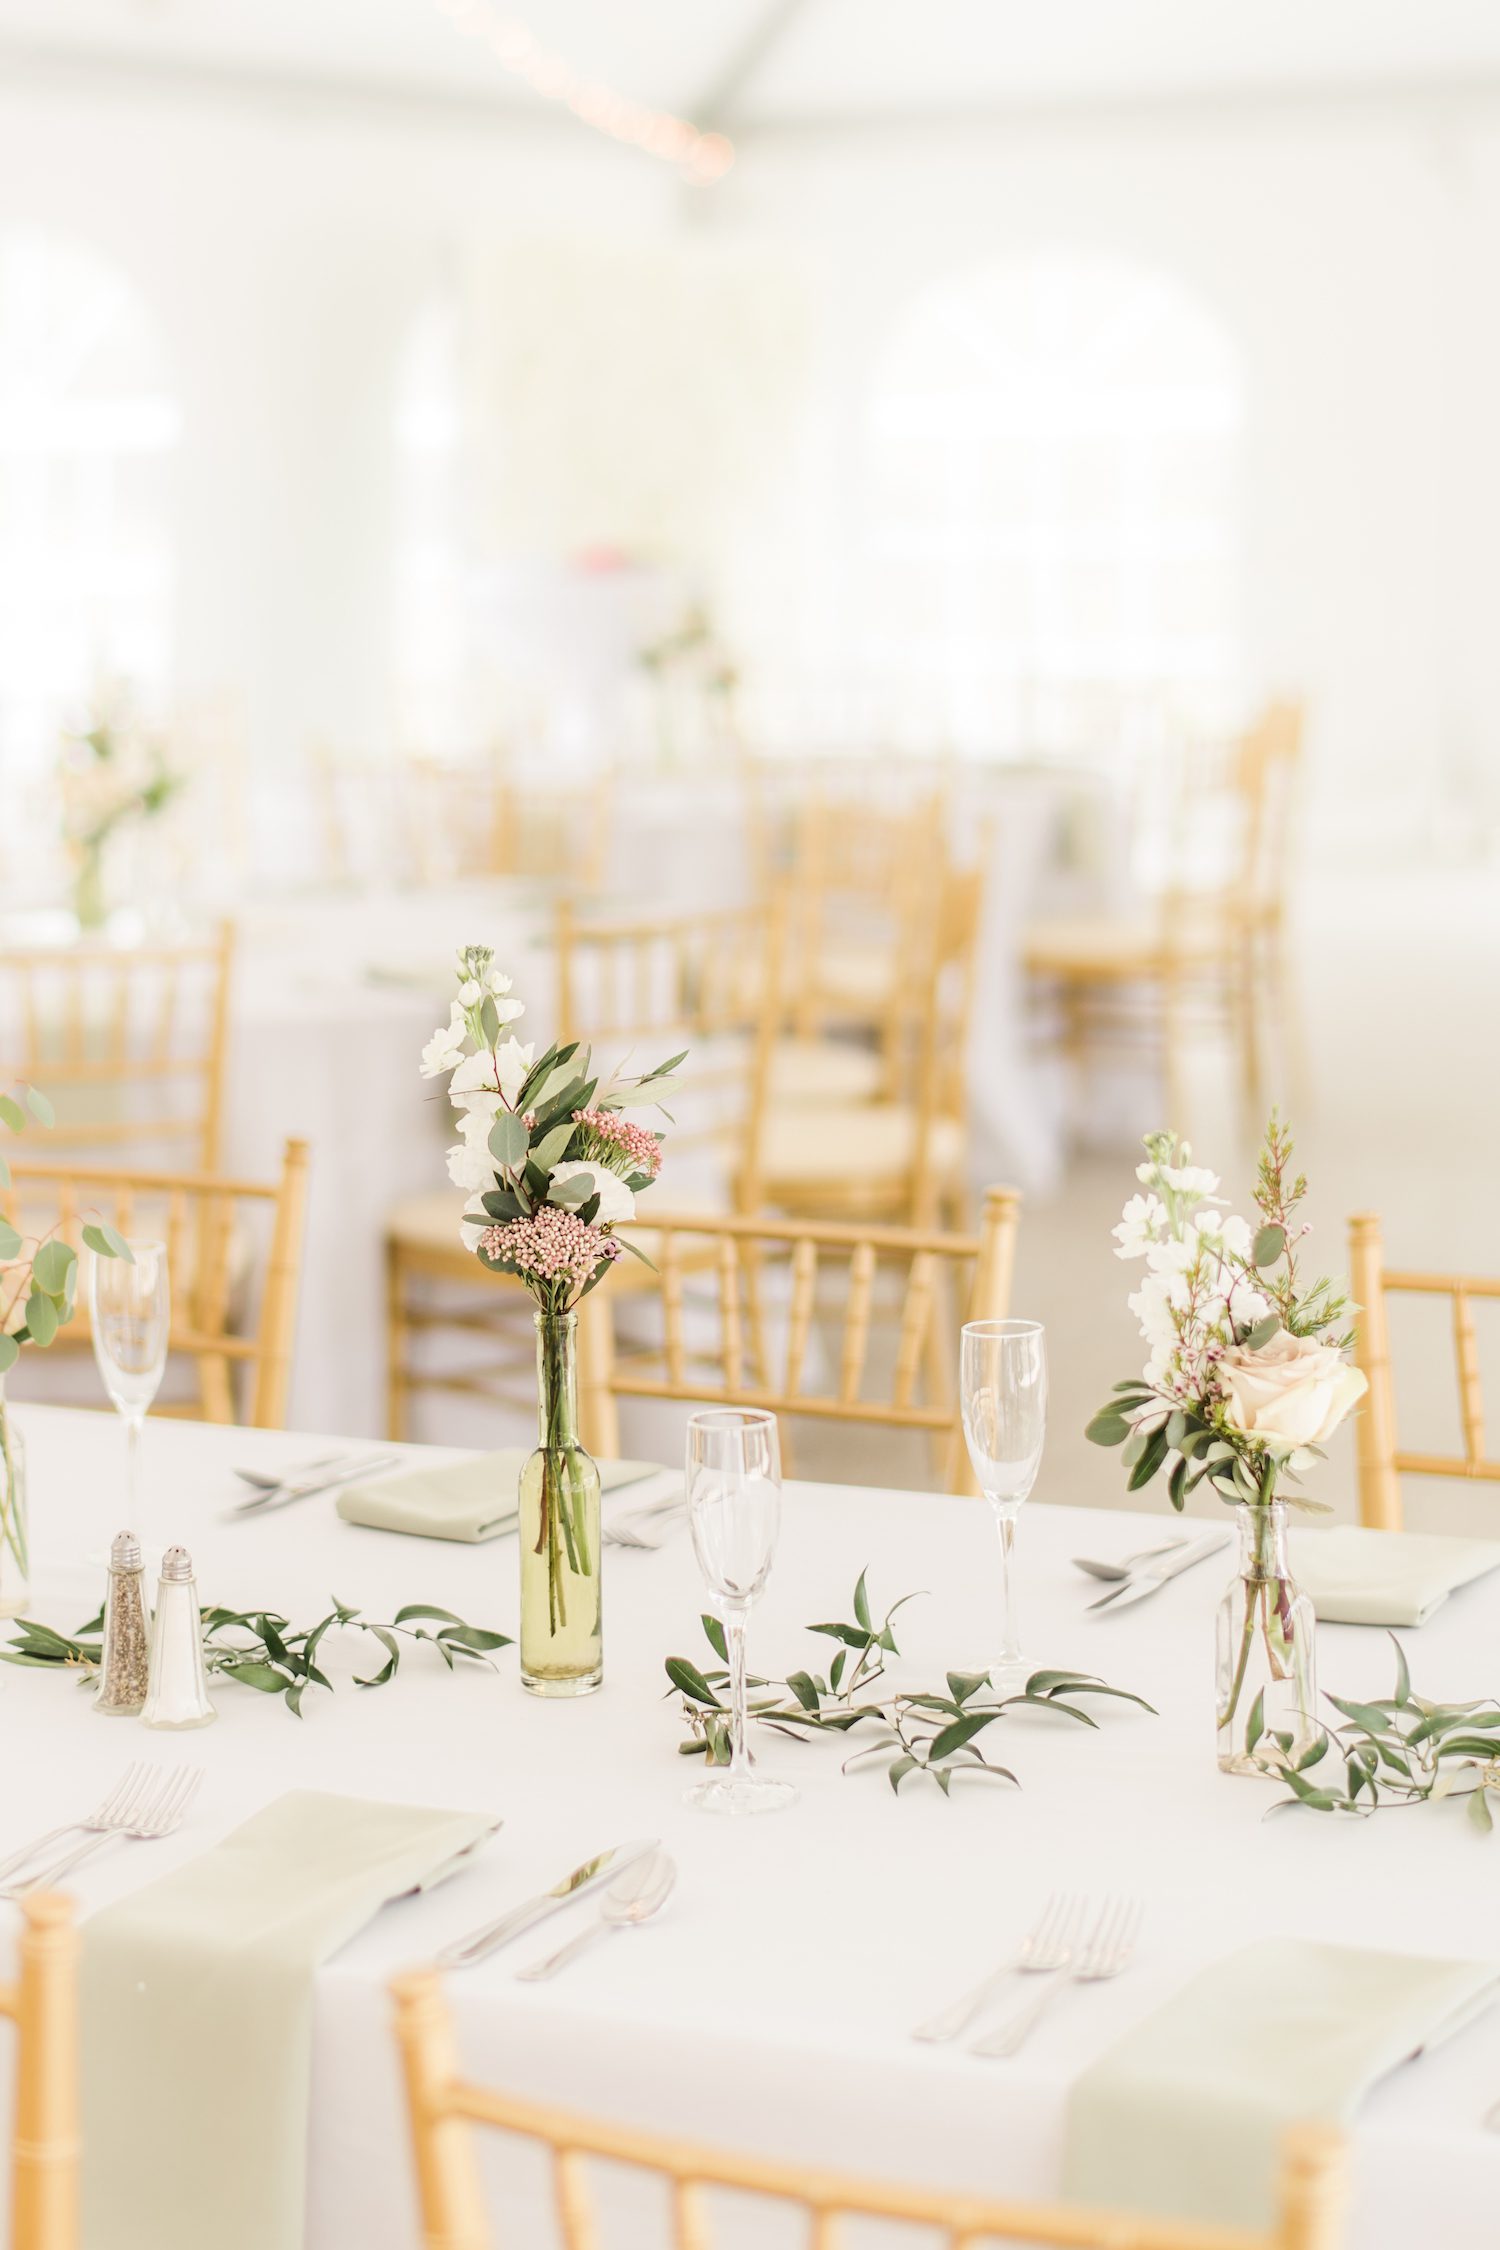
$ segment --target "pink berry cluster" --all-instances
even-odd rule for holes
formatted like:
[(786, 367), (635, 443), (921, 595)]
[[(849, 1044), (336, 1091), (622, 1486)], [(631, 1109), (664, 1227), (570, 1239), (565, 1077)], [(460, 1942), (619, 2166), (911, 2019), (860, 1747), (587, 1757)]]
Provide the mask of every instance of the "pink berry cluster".
[[(661, 1168), (662, 1154), (660, 1137), (646, 1127), (627, 1120), (615, 1111), (591, 1108), (574, 1112), (573, 1122), (591, 1136), (595, 1145), (587, 1153), (606, 1162), (617, 1152), (628, 1160), (624, 1169), (627, 1173), (642, 1173), (654, 1180)], [(616, 1161), (609, 1168), (618, 1171), (622, 1168)]]
[(577, 1215), (549, 1205), (539, 1205), (531, 1214), (486, 1228), (479, 1238), (479, 1249), (492, 1259), (505, 1260), (527, 1278), (544, 1281), (570, 1281), (581, 1285), (589, 1280), (601, 1263), (613, 1262), (622, 1254), (620, 1242), (598, 1227), (585, 1224)]

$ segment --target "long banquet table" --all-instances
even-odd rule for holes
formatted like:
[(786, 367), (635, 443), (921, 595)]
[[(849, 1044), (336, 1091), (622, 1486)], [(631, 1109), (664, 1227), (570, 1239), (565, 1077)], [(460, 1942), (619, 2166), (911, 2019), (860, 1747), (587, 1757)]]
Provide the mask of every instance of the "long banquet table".
[[(1037, 1713), (1002, 1721), (1003, 1751), (1024, 1786), (889, 1787), (879, 1767), (843, 1778), (837, 1744), (764, 1737), (759, 1754), (803, 1792), (787, 1814), (735, 1824), (688, 1811), (676, 1698), (663, 1698), (663, 1656), (701, 1656), (701, 1589), (685, 1535), (656, 1552), (607, 1550), (605, 1689), (580, 1704), (536, 1704), (520, 1692), (511, 1649), (491, 1672), (448, 1674), (423, 1651), (378, 1693), (352, 1687), (353, 1662), (334, 1651), (338, 1693), (310, 1696), (300, 1724), (274, 1698), (222, 1685), (216, 1726), (183, 1738), (98, 1722), (72, 1682), (0, 1667), (0, 1719), (8, 1749), (0, 1850), (94, 1803), (130, 1757), (206, 1761), (207, 1777), (188, 1825), (172, 1840), (112, 1847), (76, 1879), (85, 1913), (185, 1862), (287, 1789), (313, 1788), (493, 1811), (505, 1825), (469, 1871), (389, 1910), (318, 1975), (308, 2250), (415, 2250), (417, 2231), (385, 1981), (613, 1841), (658, 1835), (679, 1863), (679, 1886), (665, 1913), (545, 1986), (516, 1983), (514, 1969), (582, 1923), (583, 1906), (449, 1982), (466, 2065), (484, 2077), (637, 2125), (916, 2181), (1030, 2195), (1057, 2191), (1064, 2102), (1071, 2077), (1201, 1967), (1261, 1934), (1484, 1958), (1496, 1949), (1500, 1840), (1476, 1838), (1457, 1807), (1419, 1809), (1353, 1824), (1295, 1810), (1266, 1821), (1272, 1788), (1217, 1773), (1211, 1733), (1212, 1620), (1228, 1552), (1118, 1618), (1091, 1618), (1072, 1553), (1125, 1553), (1160, 1521), (1033, 1504), (1018, 1544), (1026, 1646), (1036, 1662), (1094, 1671), (1149, 1698), (1160, 1716), (1104, 1703), (1097, 1732)], [(314, 1451), (306, 1436), (149, 1424), (145, 1471), (175, 1533), (194, 1550), (204, 1597), (314, 1619), (331, 1592), (383, 1619), (404, 1601), (429, 1600), (513, 1633), (517, 1614), (514, 1544), (460, 1547), (353, 1528), (322, 1497), (256, 1521), (227, 1522), (235, 1464), (282, 1466)], [(983, 1505), (926, 1495), (792, 1483), (772, 1582), (752, 1622), (751, 1667), (780, 1672), (830, 1652), (802, 1628), (845, 1616), (862, 1566), (876, 1607), (924, 1588), (899, 1622), (904, 1679), (984, 1662), (992, 1620), (993, 1534)], [(1479, 2121), (1500, 2094), (1500, 2010), (1386, 2082), (1363, 2106), (1354, 2144), (1353, 2250), (1492, 2246), (1500, 2200), (1500, 2142)], [(908, 2027), (1007, 1955), (1053, 1889), (1139, 1896), (1149, 1908), (1137, 1965), (1116, 1983), (1070, 1992), (1013, 2062), (913, 2044)], [(32, 1612), (65, 1629), (90, 1614), (100, 1592), (96, 1556), (122, 1513), (123, 1437), (112, 1419), (66, 1408), (23, 1408), (39, 1565)], [(1417, 1687), (1453, 1700), (1495, 1690), (1500, 1582), (1470, 1587), (1406, 1642)], [(1356, 1697), (1388, 1692), (1393, 1652), (1379, 1631), (1321, 1628), (1322, 1683)]]

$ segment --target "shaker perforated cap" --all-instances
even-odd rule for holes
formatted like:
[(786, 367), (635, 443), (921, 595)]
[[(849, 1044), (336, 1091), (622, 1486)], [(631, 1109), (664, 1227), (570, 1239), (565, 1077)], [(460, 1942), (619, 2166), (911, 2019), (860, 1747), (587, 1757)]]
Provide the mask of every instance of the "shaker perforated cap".
[(164, 1583), (182, 1583), (192, 1580), (193, 1568), (190, 1552), (185, 1548), (177, 1544), (167, 1549), (161, 1566), (161, 1578)]
[(142, 1569), (142, 1550), (137, 1536), (128, 1529), (118, 1533), (113, 1540), (110, 1553), (110, 1569), (118, 1574)]

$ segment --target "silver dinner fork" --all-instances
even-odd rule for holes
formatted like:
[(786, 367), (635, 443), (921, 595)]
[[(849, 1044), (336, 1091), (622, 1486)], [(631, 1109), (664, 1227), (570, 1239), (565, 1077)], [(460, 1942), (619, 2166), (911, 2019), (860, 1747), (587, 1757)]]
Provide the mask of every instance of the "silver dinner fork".
[(80, 1819), (66, 1822), (31, 1840), (0, 1864), (0, 1886), (7, 1884), (27, 1863), (65, 1837), (80, 1831), (106, 1828), (129, 1801), (131, 1795), (151, 1769), (146, 1762), (133, 1762), (92, 1814)]
[(1089, 1935), (1041, 1993), (997, 2031), (971, 2044), (970, 2053), (989, 2058), (1014, 2055), (1066, 1984), (1106, 1981), (1121, 1973), (1132, 1959), (1144, 1909), (1130, 1900), (1112, 1900), (1102, 1908)]
[(95, 1832), (35, 1874), (0, 1886), (0, 1896), (14, 1897), (31, 1890), (51, 1887), (118, 1836), (152, 1841), (175, 1831), (181, 1824), (203, 1778), (204, 1769), (200, 1766), (169, 1769), (145, 1768), (137, 1785), (107, 1819), (92, 1819), (87, 1825)]
[(1070, 1958), (1085, 1911), (1083, 1900), (1063, 1894), (1053, 1894), (1014, 1956), (953, 2005), (914, 2028), (912, 2037), (938, 2044), (957, 2038), (1012, 1974), (1050, 1974), (1062, 1969)]

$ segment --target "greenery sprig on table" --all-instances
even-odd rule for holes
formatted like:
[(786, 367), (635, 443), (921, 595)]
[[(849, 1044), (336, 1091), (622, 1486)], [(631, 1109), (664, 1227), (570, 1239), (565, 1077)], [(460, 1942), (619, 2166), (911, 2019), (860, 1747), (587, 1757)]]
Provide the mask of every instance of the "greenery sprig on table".
[[(751, 1677), (750, 1715), (796, 1739), (816, 1733), (867, 1733), (845, 1762), (844, 1770), (881, 1759), (895, 1793), (912, 1773), (928, 1776), (947, 1796), (955, 1776), (975, 1774), (1020, 1785), (1012, 1769), (988, 1759), (978, 1739), (1009, 1712), (1029, 1707), (1050, 1711), (1090, 1727), (1098, 1723), (1074, 1698), (1104, 1695), (1127, 1701), (1155, 1714), (1143, 1698), (1071, 1670), (1038, 1670), (1015, 1693), (996, 1694), (989, 1672), (948, 1671), (945, 1691), (874, 1691), (885, 1673), (885, 1656), (899, 1654), (891, 1620), (915, 1595), (903, 1596), (875, 1624), (862, 1571), (853, 1593), (853, 1620), (813, 1624), (808, 1630), (840, 1644), (824, 1674), (800, 1669), (779, 1680)], [(719, 1693), (730, 1677), (725, 1668), (705, 1672), (684, 1657), (669, 1657), (664, 1665), (671, 1684), (681, 1695), (690, 1735), (679, 1747), (681, 1755), (703, 1755), (716, 1766), (730, 1763), (730, 1712)], [(728, 1661), (724, 1629), (718, 1617), (703, 1615), (701, 1626), (722, 1668)]]
[[(1413, 1694), (1405, 1653), (1393, 1634), (1397, 1665), (1393, 1696), (1368, 1703), (1326, 1696), (1346, 1723), (1324, 1731), (1292, 1761), (1292, 1736), (1264, 1731), (1259, 1699), (1247, 1723), (1247, 1739), (1279, 1754), (1279, 1775), (1292, 1793), (1271, 1809), (1279, 1812), (1298, 1804), (1315, 1811), (1367, 1816), (1379, 1810), (1459, 1796), (1467, 1799), (1467, 1818), (1479, 1832), (1489, 1834), (1496, 1823), (1490, 1795), (1500, 1805), (1500, 1703), (1490, 1699), (1443, 1705)], [(1331, 1772), (1317, 1770), (1340, 1758), (1343, 1764), (1342, 1785), (1335, 1785)]]
[[(369, 1634), (386, 1654), (375, 1672), (355, 1679), (357, 1687), (381, 1687), (395, 1675), (401, 1661), (403, 1641), (431, 1644), (451, 1671), (462, 1659), (488, 1665), (492, 1651), (512, 1644), (510, 1636), (471, 1625), (448, 1610), (421, 1603), (404, 1605), (389, 1624), (366, 1619), (358, 1609), (333, 1598), (330, 1612), (310, 1628), (294, 1628), (280, 1612), (206, 1607), (201, 1612), (205, 1663), (211, 1674), (266, 1693), (282, 1695), (290, 1711), (300, 1717), (303, 1694), (309, 1685), (332, 1690), (333, 1683), (316, 1661), (321, 1645), (331, 1630)], [(73, 1671), (92, 1678), (102, 1660), (102, 1612), (67, 1637), (32, 1619), (17, 1620), (17, 1636), (9, 1648), (0, 1648), (0, 1659), (16, 1665)]]

